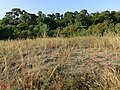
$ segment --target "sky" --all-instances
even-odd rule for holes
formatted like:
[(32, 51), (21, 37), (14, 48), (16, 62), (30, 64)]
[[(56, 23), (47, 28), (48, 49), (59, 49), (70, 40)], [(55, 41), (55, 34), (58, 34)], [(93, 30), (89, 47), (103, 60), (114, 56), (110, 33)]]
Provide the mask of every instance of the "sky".
[(36, 15), (38, 11), (41, 11), (46, 14), (59, 12), (60, 13), (62, 14), (66, 12), (67, 11), (78, 11), (78, 12), (82, 10), (83, 9), (87, 9), (89, 13), (93, 13), (99, 11), (99, 12), (108, 10), (111, 11), (119, 11), (120, 9), (120, 0), (1, 0), (0, 3), (0, 18), (1, 20), (4, 16), (6, 12), (11, 11), (12, 8), (20, 8), (21, 10), (25, 10), (30, 13), (35, 13)]

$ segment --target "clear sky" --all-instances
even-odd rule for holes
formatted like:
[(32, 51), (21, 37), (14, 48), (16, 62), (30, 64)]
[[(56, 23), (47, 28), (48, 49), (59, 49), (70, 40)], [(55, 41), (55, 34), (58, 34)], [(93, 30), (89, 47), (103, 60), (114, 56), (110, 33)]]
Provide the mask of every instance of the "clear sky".
[(102, 11), (108, 10), (113, 11), (111, 10), (119, 11), (120, 9), (120, 0), (1, 0), (0, 3), (0, 19), (3, 18), (3, 17), (7, 11), (10, 11), (11, 9), (16, 7), (22, 9), (23, 11), (23, 9), (27, 11), (28, 12), (37, 14), (38, 11), (43, 11), (45, 14), (58, 12), (63, 13), (67, 11), (79, 11), (83, 9), (87, 9), (89, 13), (93, 12)]

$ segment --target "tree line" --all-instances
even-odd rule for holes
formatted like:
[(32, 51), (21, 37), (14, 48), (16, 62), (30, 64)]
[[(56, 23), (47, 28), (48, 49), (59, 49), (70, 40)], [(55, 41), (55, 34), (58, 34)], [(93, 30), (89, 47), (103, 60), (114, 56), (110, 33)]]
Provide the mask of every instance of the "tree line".
[(120, 34), (120, 11), (106, 11), (91, 13), (87, 13), (89, 12), (85, 9), (84, 9), (80, 11), (76, 11), (72, 12), (68, 11), (63, 14), (58, 13), (58, 12), (50, 14), (45, 15), (42, 11), (38, 11), (37, 15), (35, 14), (29, 13), (25, 10), (22, 10), (18, 8), (13, 8), (11, 11), (7, 12), (6, 13), (4, 17), (0, 21), (0, 39), (12, 39), (23, 38), (27, 38), (46, 37), (66, 37), (83, 36), (92, 35), (99, 36), (103, 36), (108, 33), (111, 32), (115, 34)]

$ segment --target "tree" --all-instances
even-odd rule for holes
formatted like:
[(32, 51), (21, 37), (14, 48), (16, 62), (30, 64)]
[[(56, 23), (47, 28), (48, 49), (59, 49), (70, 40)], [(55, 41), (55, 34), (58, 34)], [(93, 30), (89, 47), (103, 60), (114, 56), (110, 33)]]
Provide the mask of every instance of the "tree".
[(34, 14), (35, 13), (30, 13), (25, 10), (22, 10), (18, 8), (13, 8), (11, 11), (7, 12), (2, 20), (0, 20), (0, 37), (1, 39), (14, 38), (27, 38), (40, 37), (44, 37), (48, 36), (50, 37), (59, 36), (63, 36), (70, 37), (76, 35), (86, 35), (90, 34), (91, 35), (104, 36), (106, 33), (113, 32), (117, 34), (120, 33), (119, 31), (120, 15), (120, 11), (106, 11), (91, 13), (87, 13), (89, 12), (85, 9), (81, 10), (80, 12), (76, 11), (72, 12), (68, 11), (63, 14), (58, 13), (58, 12), (50, 14), (45, 14), (41, 11), (38, 12), (38, 15)]
[(15, 19), (19, 19), (19, 16), (22, 15), (22, 11), (18, 8), (14, 8), (10, 11), (12, 12), (12, 17)]
[(33, 36), (38, 37), (47, 37), (49, 28), (48, 27), (47, 25), (43, 23), (39, 23), (39, 24), (35, 26), (33, 32)]
[(27, 23), (30, 19), (30, 18), (28, 13), (24, 13), (20, 18), (21, 21)]
[(89, 15), (87, 10), (84, 9), (82, 10), (77, 14), (75, 14), (76, 18), (75, 16), (75, 22), (77, 25), (81, 25), (78, 27), (82, 28), (86, 28), (85, 29), (89, 27), (92, 23), (91, 18), (91, 16)]
[(22, 14), (21, 10), (18, 8), (13, 8), (10, 12), (6, 12), (6, 14), (2, 21), (2, 24), (5, 25), (10, 25), (8, 24), (12, 25), (16, 25), (20, 23), (19, 16), (23, 15)]
[(60, 13), (55, 13), (55, 17), (57, 20), (60, 19), (61, 16)]
[(112, 18), (110, 11), (104, 11), (100, 13), (99, 12), (95, 13), (92, 13), (93, 17), (92, 15), (93, 23), (94, 24), (102, 23), (107, 20), (112, 21), (113, 21)]
[(0, 26), (2, 22), (2, 21), (1, 19), (0, 22)]
[(67, 26), (68, 25), (74, 24), (74, 13), (73, 12), (69, 12), (69, 11), (65, 13), (64, 16), (65, 25)]
[(50, 30), (54, 30), (58, 27), (57, 26), (55, 19), (55, 15), (53, 14), (48, 14), (47, 17), (46, 16), (43, 22), (43, 23), (47, 24), (50, 28)]
[(120, 23), (117, 23), (115, 26), (115, 32), (116, 34), (120, 34)]
[(28, 24), (31, 25), (37, 25), (37, 16), (34, 14), (30, 14), (29, 12), (29, 19)]
[(0, 39), (14, 39), (14, 31), (15, 27), (12, 25), (7, 25), (2, 27), (1, 25), (0, 28)]
[(38, 14), (37, 23), (44, 22), (45, 18), (46, 18), (46, 15), (41, 11), (39, 11)]
[(4, 25), (8, 25), (12, 23), (13, 22), (12, 17), (8, 16), (6, 16), (2, 19), (1, 24)]

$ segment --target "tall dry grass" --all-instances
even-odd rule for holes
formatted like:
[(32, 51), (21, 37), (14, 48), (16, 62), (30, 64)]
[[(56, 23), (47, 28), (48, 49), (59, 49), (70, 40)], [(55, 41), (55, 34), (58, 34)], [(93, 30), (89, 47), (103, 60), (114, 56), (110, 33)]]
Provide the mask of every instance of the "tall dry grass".
[(116, 36), (95, 37), (91, 36), (87, 36), (85, 37), (63, 38), (39, 38), (32, 40), (33, 39), (19, 40), (14, 40), (0, 41), (0, 90), (119, 90), (120, 88), (120, 71), (119, 67), (120, 57), (120, 37)]

